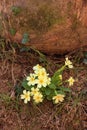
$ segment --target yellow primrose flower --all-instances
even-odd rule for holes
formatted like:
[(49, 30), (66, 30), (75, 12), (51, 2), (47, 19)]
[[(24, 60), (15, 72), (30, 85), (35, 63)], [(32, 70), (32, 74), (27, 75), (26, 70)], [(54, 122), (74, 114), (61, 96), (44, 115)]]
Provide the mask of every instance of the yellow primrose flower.
[(35, 103), (39, 103), (43, 101), (43, 95), (39, 92), (33, 96), (34, 101)]
[(53, 97), (54, 103), (56, 104), (63, 101), (65, 96), (66, 95), (58, 94), (57, 95)]
[(47, 84), (48, 86), (51, 82), (51, 78), (47, 77)]
[(36, 72), (41, 69), (42, 69), (42, 65), (41, 67), (38, 63), (37, 65), (33, 67), (33, 70)]
[(45, 77), (47, 76), (46, 70), (43, 68), (38, 71), (36, 72), (38, 73), (36, 73), (38, 77), (42, 77), (40, 76)]
[(65, 65), (69, 67), (69, 68), (73, 68), (72, 62), (68, 59), (68, 58), (67, 56), (65, 63)]
[(40, 88), (43, 86), (44, 87), (48, 86), (47, 85), (47, 77), (38, 77), (37, 82), (37, 87)]
[(28, 83), (27, 83), (29, 86), (37, 84), (36, 83), (35, 75), (33, 74), (29, 74), (31, 75), (27, 77), (27, 79)]
[(24, 100), (25, 105), (29, 100), (30, 102), (30, 92), (25, 90), (23, 90), (23, 94), (20, 95), (22, 100), (23, 98)]
[(62, 75), (59, 75), (60, 80), (62, 80)]
[(73, 77), (71, 77), (68, 79), (69, 85), (70, 86), (72, 86), (75, 81)]
[(39, 91), (39, 89), (37, 88), (33, 88), (35, 87), (31, 88), (31, 94), (32, 96), (38, 93)]

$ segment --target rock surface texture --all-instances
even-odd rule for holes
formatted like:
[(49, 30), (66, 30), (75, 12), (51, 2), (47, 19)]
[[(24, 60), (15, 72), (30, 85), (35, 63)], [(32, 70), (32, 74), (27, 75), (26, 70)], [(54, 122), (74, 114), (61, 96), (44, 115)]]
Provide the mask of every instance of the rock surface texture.
[(13, 41), (17, 43), (24, 44), (24, 45), (34, 47), (34, 48), (46, 53), (51, 54), (63, 54), (79, 48), (83, 47), (87, 48), (87, 0), (25, 0), (8, 0), (10, 1), (4, 0), (0, 0), (0, 34), (8, 39)]

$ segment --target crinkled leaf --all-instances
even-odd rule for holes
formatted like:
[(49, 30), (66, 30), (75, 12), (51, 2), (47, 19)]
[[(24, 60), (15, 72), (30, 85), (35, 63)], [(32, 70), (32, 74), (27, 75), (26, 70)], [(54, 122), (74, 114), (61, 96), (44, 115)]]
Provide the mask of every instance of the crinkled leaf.
[(46, 88), (45, 87), (41, 87), (40, 89), (41, 91), (45, 91)]
[(60, 89), (61, 91), (66, 92), (71, 92), (71, 90), (72, 89), (61, 86)]
[(47, 99), (50, 100), (52, 100), (52, 97), (55, 96), (55, 89), (50, 89), (50, 93), (51, 94), (47, 95)]
[(59, 75), (57, 76), (56, 77), (52, 79), (52, 83), (56, 85), (57, 86), (60, 84), (62, 84), (62, 82), (60, 78), (59, 79)]
[(25, 89), (30, 91), (32, 86), (30, 86), (26, 83), (28, 83), (25, 78), (24, 81), (22, 83), (23, 88), (25, 88)]
[(56, 89), (56, 86), (54, 84), (50, 84), (49, 87), (49, 88), (54, 89)]
[(64, 91), (60, 90), (56, 92), (58, 93), (56, 94), (61, 94), (65, 95)]
[(48, 95), (52, 94), (51, 93), (51, 89), (47, 88), (45, 90), (45, 94)]

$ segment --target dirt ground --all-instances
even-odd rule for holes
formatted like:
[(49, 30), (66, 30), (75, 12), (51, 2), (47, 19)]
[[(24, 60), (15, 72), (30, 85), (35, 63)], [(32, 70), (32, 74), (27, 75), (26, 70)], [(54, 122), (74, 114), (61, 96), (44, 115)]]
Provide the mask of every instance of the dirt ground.
[(64, 73), (64, 77), (65, 79), (68, 75), (72, 75), (76, 78), (76, 82), (72, 88), (72, 93), (71, 97), (67, 97), (63, 103), (57, 105), (53, 105), (52, 102), (48, 101), (44, 101), (44, 102), (36, 106), (31, 101), (29, 104), (25, 105), (15, 94), (15, 88), (18, 84), (22, 82), (22, 81), (25, 76), (26, 75), (32, 71), (32, 67), (38, 63), (44, 66), (50, 74), (51, 75), (58, 69), (61, 64), (64, 64), (65, 56), (46, 56), (47, 59), (45, 59), (39, 55), (35, 52), (31, 50), (24, 52), (21, 48), (19, 53), (19, 49), (15, 49), (12, 45), (7, 45), (10, 47), (1, 46), (0, 55), (0, 130), (87, 130), (87, 102), (86, 98), (87, 90), (87, 65), (86, 65), (82, 63), (83, 59), (82, 53), (80, 49), (74, 53), (69, 54), (69, 56), (73, 62), (74, 66), (74, 70), (69, 72), (68, 70)]

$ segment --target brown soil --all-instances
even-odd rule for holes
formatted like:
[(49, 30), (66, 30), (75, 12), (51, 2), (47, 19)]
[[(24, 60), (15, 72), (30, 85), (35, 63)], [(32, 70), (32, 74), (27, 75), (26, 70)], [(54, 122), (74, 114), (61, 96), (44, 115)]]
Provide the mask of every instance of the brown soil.
[(74, 70), (75, 74), (71, 71), (67, 71), (63, 74), (65, 78), (69, 76), (69, 74), (75, 76), (76, 80), (75, 84), (72, 88), (72, 97), (69, 101), (68, 98), (62, 103), (59, 105), (54, 105), (50, 102), (48, 101), (44, 101), (43, 103), (36, 106), (32, 102), (26, 105), (19, 99), (15, 96), (15, 92), (14, 90), (17, 83), (21, 82), (25, 76), (26, 75), (31, 71), (32, 71), (32, 67), (38, 63), (39, 63), (46, 67), (46, 68), (51, 75), (58, 69), (58, 64), (60, 65), (64, 63), (64, 57), (58, 57), (52, 56), (54, 57), (47, 56), (48, 63), (41, 63), (39, 59), (39, 57), (36, 53), (31, 51), (29, 52), (17, 52), (13, 47), (13, 51), (12, 49), (1, 51), (1, 54), (2, 58), (0, 58), (0, 109), (0, 130), (86, 130), (87, 128), (87, 113), (86, 107), (87, 103), (85, 95), (87, 91), (86, 89), (87, 85), (87, 66), (80, 62), (81, 58), (77, 64), (78, 57), (77, 55), (81, 56), (79, 52), (81, 51), (76, 52), (73, 56), (70, 53), (70, 56), (74, 64), (75, 68)]

